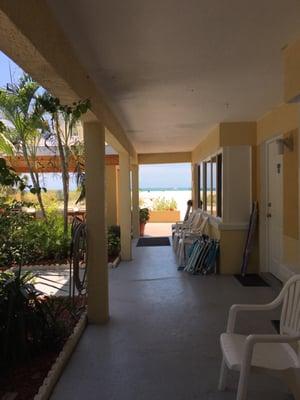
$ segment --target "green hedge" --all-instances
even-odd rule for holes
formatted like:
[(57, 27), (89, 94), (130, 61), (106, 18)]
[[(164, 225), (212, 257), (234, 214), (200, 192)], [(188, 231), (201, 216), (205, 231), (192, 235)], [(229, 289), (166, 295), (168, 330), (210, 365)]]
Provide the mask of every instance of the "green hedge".
[(0, 214), (0, 267), (4, 268), (16, 265), (36, 264), (41, 261), (54, 262), (64, 261), (68, 255), (70, 240), (70, 234), (64, 238), (63, 229), (63, 220), (62, 216), (52, 213), (49, 214), (47, 220), (36, 219), (32, 216), (19, 210), (14, 210), (14, 206), (7, 206)]

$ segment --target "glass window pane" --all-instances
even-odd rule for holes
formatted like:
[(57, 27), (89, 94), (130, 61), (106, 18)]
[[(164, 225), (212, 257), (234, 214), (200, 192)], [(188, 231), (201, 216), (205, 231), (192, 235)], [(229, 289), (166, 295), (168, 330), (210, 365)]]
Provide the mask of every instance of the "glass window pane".
[(216, 193), (217, 173), (217, 158), (215, 157), (213, 157), (211, 161), (211, 211), (212, 215), (217, 215), (217, 201)]
[(222, 154), (219, 154), (217, 157), (217, 216), (222, 217)]
[(203, 163), (201, 163), (198, 167), (198, 207), (201, 208), (202, 208), (203, 202)]
[(211, 179), (211, 161), (207, 161), (206, 164), (206, 209), (208, 213), (211, 213), (212, 208), (211, 199), (211, 190), (212, 186)]

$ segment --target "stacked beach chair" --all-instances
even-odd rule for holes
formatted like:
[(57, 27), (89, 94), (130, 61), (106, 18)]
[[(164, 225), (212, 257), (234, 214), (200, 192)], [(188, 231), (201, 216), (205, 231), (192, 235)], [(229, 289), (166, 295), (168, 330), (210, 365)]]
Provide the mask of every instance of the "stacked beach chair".
[(211, 273), (216, 273), (216, 264), (219, 251), (219, 241), (215, 239), (210, 238), (204, 235), (196, 240), (191, 247), (189, 256), (185, 266), (184, 270), (193, 274), (201, 274), (205, 275)]
[(179, 241), (182, 237), (184, 233), (192, 231), (195, 229), (197, 229), (199, 224), (201, 220), (202, 210), (198, 209), (194, 210), (193, 210), (186, 221), (180, 222), (177, 223), (172, 226), (172, 230), (173, 248), (175, 252), (176, 253), (177, 253), (178, 245), (179, 245)]
[(173, 249), (177, 257), (178, 269), (183, 269), (188, 272), (195, 274), (206, 274), (216, 272), (216, 265), (219, 252), (219, 241), (210, 237), (209, 234), (209, 215), (202, 210), (196, 209), (191, 212), (187, 220), (173, 225), (172, 229)]

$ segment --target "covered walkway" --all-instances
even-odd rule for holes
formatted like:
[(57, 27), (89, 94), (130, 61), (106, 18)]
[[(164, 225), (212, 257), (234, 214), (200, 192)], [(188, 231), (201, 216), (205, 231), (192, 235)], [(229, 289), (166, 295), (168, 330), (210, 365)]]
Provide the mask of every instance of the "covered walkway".
[[(134, 247), (134, 262), (122, 262), (120, 267), (110, 271), (110, 322), (101, 326), (89, 325), (86, 330), (71, 360), (52, 395), (52, 400), (98, 399), (105, 400), (186, 400), (199, 399), (203, 400), (224, 399), (233, 400), (236, 392), (230, 391), (222, 393), (216, 391), (220, 364), (219, 334), (224, 330), (228, 307), (235, 302), (267, 302), (275, 296), (275, 288), (243, 288), (230, 276), (191, 276), (177, 270), (171, 247)], [(291, 399), (282, 383), (262, 375), (251, 382), (249, 396), (249, 400), (284, 400)], [(260, 332), (272, 331), (270, 320), (276, 316), (271, 316), (265, 323), (257, 316), (251, 313), (251, 319), (244, 316), (239, 327), (241, 331), (254, 330)], [(233, 375), (230, 381), (231, 389), (237, 382), (237, 376)]]

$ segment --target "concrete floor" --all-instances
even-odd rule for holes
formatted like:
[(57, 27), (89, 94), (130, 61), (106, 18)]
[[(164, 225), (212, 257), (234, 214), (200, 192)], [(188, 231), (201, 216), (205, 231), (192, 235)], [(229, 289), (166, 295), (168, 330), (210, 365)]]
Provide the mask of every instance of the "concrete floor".
[[(269, 301), (277, 294), (274, 288), (243, 288), (233, 277), (217, 276), (192, 276), (177, 270), (171, 247), (134, 247), (134, 262), (121, 262), (120, 267), (110, 271), (111, 321), (105, 326), (88, 326), (63, 375), (57, 385), (51, 399), (56, 400), (74, 400), (78, 399), (101, 400), (234, 400), (238, 375), (232, 374), (229, 380), (229, 390), (222, 393), (217, 391), (220, 360), (219, 336), (225, 327), (229, 305), (236, 303), (261, 303)], [(283, 400), (292, 399), (282, 383), (272, 378), (260, 375), (251, 378), (248, 400)], [(242, 332), (273, 332), (270, 320), (278, 316), (270, 313), (265, 320), (257, 314), (248, 314), (239, 320), (238, 330)]]

